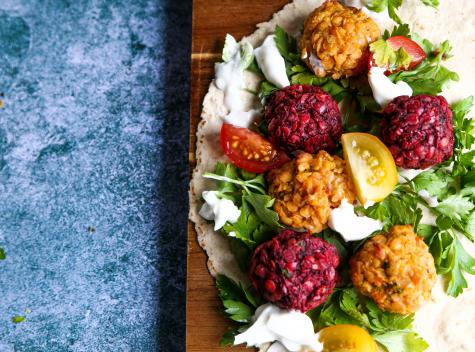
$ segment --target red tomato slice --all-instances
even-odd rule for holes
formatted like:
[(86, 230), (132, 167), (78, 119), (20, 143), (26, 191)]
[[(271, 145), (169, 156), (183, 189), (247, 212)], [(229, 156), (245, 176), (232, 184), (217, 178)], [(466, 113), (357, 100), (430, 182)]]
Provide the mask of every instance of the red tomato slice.
[(281, 166), (291, 159), (282, 151), (273, 146), (269, 141), (257, 133), (245, 128), (237, 127), (230, 124), (223, 124), (220, 135), (221, 145), (224, 152), (236, 166), (247, 171), (257, 173), (262, 173)]
[(408, 70), (412, 69), (423, 61), (427, 56), (423, 49), (414, 41), (404, 36), (394, 36), (386, 40), (389, 45), (390, 45), (393, 50), (399, 50), (401, 47), (405, 49), (408, 54), (412, 57), (412, 61), (408, 68)]

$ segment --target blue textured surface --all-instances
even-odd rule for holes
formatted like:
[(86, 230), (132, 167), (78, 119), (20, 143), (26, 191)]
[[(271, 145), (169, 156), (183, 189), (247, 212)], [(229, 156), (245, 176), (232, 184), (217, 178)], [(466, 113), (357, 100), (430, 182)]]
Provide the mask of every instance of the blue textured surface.
[[(0, 351), (184, 351), (185, 298), (184, 289), (186, 244), (189, 54), (191, 31), (191, 1), (129, 0), (1, 0), (0, 5), (0, 89), (4, 94), (5, 107), (0, 110), (0, 245), (7, 253), (6, 259), (0, 262)], [(11, 318), (18, 315), (26, 317), (22, 323), (14, 324)]]

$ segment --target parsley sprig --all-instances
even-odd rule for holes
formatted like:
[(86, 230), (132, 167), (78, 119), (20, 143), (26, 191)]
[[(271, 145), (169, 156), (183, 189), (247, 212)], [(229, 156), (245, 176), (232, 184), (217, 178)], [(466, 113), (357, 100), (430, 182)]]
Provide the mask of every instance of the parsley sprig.
[(224, 275), (221, 274), (216, 277), (216, 284), (224, 309), (224, 313), (232, 320), (238, 324), (223, 335), (220, 342), (221, 347), (233, 345), (235, 335), (245, 330), (251, 322), (256, 308), (262, 303), (259, 295), (250, 287), (246, 288), (241, 284), (231, 279)]
[(227, 164), (218, 162), (215, 168), (215, 173), (205, 173), (203, 177), (216, 180), (219, 196), (230, 200), (241, 209), (241, 214), (236, 223), (226, 223), (222, 231), (229, 239), (230, 243), (230, 247), (241, 269), (246, 272), (250, 258), (256, 246), (272, 238), (282, 227), (277, 214), (272, 208), (274, 201), (266, 192), (266, 182), (263, 174), (253, 174), (240, 169), (231, 164)]

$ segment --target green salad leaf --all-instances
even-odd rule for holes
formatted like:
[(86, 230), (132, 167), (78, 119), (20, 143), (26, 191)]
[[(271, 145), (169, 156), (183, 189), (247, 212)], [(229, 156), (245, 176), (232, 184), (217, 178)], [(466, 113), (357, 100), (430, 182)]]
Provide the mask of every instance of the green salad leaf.
[(228, 238), (230, 242), (230, 247), (240, 267), (243, 271), (247, 271), (250, 258), (254, 249), (260, 244), (269, 240), (278, 233), (282, 226), (279, 222), (279, 218), (276, 212), (272, 208), (274, 201), (270, 196), (266, 194), (266, 182), (263, 174), (253, 174), (237, 168), (234, 164), (229, 164), (218, 162), (215, 167), (215, 173), (205, 173), (203, 176), (217, 181), (217, 187), (220, 197), (226, 198), (232, 201), (242, 211), (236, 223), (231, 223), (227, 222), (223, 227), (222, 231)]
[(412, 331), (398, 330), (400, 331), (393, 331), (387, 332), (383, 334), (379, 334), (373, 335), (373, 338), (389, 352), (416, 352), (425, 351), (429, 346), (427, 342), (416, 333)]
[(238, 324), (238, 326), (231, 329), (223, 335), (220, 342), (220, 346), (231, 346), (234, 342), (234, 336), (246, 329), (249, 323), (251, 323), (255, 310), (261, 303), (261, 299), (257, 294), (252, 287), (244, 288), (241, 283), (235, 281), (224, 275), (219, 274), (216, 279), (216, 286), (223, 305), (225, 314), (232, 320)]
[(323, 305), (307, 313), (315, 323), (317, 329), (340, 324), (350, 324), (357, 325), (367, 330), (380, 345), (390, 352), (421, 352), (427, 349), (428, 345), (419, 335), (412, 330), (412, 326), (414, 319), (414, 314), (404, 315), (396, 314), (383, 311), (372, 301), (359, 295), (354, 288), (345, 288), (341, 289), (336, 289)]
[[(449, 42), (445, 41), (437, 47), (424, 38), (423, 42), (424, 50), (430, 50), (426, 59), (412, 70), (395, 72), (388, 77), (394, 82), (402, 80), (411, 86), (414, 95), (425, 94), (436, 95), (442, 92), (445, 87), (452, 81), (459, 81), (459, 75), (442, 65), (442, 62), (451, 57), (450, 53), (452, 49)], [(415, 36), (410, 34), (410, 38), (415, 40)]]
[(408, 68), (412, 61), (412, 57), (408, 54), (406, 50), (402, 47), (395, 51), (385, 39), (380, 39), (370, 44), (370, 50), (373, 54), (373, 57), (378, 67), (386, 67), (390, 70), (394, 70), (401, 67)]

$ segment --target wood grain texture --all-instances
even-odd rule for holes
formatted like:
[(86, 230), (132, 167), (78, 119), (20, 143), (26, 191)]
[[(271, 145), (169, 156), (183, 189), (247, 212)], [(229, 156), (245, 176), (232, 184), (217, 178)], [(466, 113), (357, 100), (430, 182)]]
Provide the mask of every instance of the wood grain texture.
[[(190, 173), (194, 169), (196, 162), (195, 157), (196, 131), (200, 118), (202, 101), (214, 76), (214, 63), (219, 60), (226, 33), (230, 33), (237, 38), (250, 34), (254, 31), (257, 24), (270, 19), (273, 13), (282, 8), (289, 1), (283, 0), (249, 0), (245, 1), (227, 0), (193, 0), (193, 7), (192, 80), (192, 87), (190, 117), (190, 150), (189, 157)], [(187, 305), (186, 340), (186, 351), (191, 352), (207, 352), (246, 351), (245, 348), (224, 349), (219, 347), (219, 339), (230, 324), (220, 311), (220, 305), (213, 279), (208, 272), (206, 266), (206, 255), (197, 243), (195, 230), (193, 224), (189, 222), (188, 241)]]

